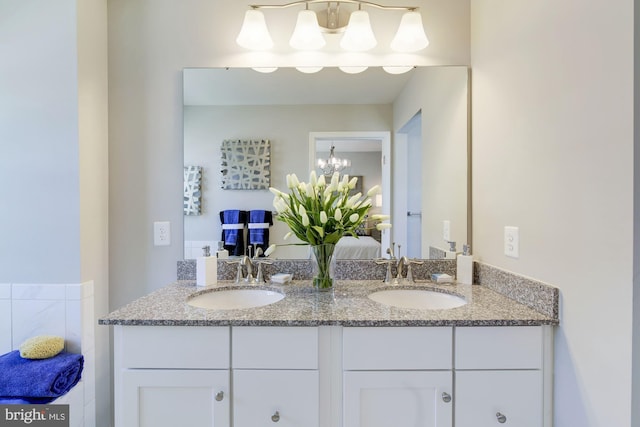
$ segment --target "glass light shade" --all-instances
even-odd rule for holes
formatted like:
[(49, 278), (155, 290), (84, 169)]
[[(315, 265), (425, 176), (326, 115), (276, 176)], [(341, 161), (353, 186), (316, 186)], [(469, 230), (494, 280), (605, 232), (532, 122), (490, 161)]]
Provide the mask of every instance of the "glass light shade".
[(430, 44), (423, 28), (421, 13), (410, 10), (403, 15), (397, 32), (390, 45), (393, 50), (398, 52), (405, 53), (415, 52), (425, 48)]
[(310, 74), (318, 72), (322, 70), (324, 68), (321, 66), (306, 66), (304, 67), (296, 67), (297, 70), (303, 73)]
[(368, 12), (360, 10), (351, 13), (346, 30), (340, 42), (340, 46), (344, 49), (348, 51), (360, 52), (369, 50), (377, 45), (377, 41), (372, 30)]
[(390, 74), (402, 74), (407, 72), (414, 68), (413, 66), (382, 66), (383, 70)]
[(289, 41), (290, 46), (299, 50), (316, 50), (322, 48), (326, 43), (319, 26), (316, 13), (311, 10), (303, 10), (298, 13), (296, 25), (292, 35)]
[(270, 73), (274, 72), (279, 68), (277, 67), (253, 67), (253, 70), (262, 73)]
[(357, 74), (365, 71), (369, 67), (365, 66), (340, 66), (339, 69), (344, 72), (348, 74)]
[(240, 32), (236, 39), (236, 43), (240, 46), (252, 50), (267, 50), (272, 48), (274, 44), (268, 30), (263, 13), (257, 10), (247, 10)]

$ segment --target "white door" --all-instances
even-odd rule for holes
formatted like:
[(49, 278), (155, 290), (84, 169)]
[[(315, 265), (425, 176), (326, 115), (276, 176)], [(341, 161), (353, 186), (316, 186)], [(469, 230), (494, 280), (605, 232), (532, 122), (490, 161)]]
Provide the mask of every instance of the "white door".
[(344, 427), (451, 427), (453, 410), (452, 393), (452, 375), (450, 371), (350, 371), (344, 373)]
[(530, 371), (456, 371), (456, 427), (495, 427), (501, 425), (523, 427), (543, 427), (542, 390), (542, 371), (532, 370)]
[(319, 427), (319, 382), (318, 371), (312, 370), (233, 370), (233, 411), (234, 427), (254, 427), (267, 426), (290, 427)]
[(124, 425), (119, 427), (174, 427), (178, 426), (201, 427), (228, 427), (230, 420), (229, 391), (229, 373), (225, 370), (136, 370), (130, 369), (122, 371), (122, 420)]

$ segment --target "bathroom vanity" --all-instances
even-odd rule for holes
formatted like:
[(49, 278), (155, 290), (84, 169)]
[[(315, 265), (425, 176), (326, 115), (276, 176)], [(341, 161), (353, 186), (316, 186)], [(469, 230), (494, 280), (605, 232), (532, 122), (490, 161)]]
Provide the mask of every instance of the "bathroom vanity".
[[(398, 308), (373, 301), (367, 295), (390, 287), (377, 281), (343, 281), (330, 293), (315, 293), (306, 281), (267, 289), (286, 295), (276, 303), (245, 310), (209, 310), (188, 305), (189, 297), (199, 291), (192, 281), (179, 281), (130, 304), (100, 320), (101, 324), (114, 325), (114, 354), (116, 426), (204, 426), (379, 427), (386, 426), (480, 427), (504, 424), (522, 427), (551, 426), (553, 326), (557, 320), (484, 287), (475, 285), (437, 285), (426, 281), (410, 287), (452, 293), (464, 298), (467, 304), (450, 310), (422, 310)], [(210, 289), (214, 292), (235, 286), (228, 283)]]

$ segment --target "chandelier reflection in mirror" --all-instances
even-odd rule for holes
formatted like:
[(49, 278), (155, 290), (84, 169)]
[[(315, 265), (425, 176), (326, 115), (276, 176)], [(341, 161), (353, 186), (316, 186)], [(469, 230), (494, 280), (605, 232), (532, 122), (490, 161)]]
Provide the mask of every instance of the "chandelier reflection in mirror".
[[(386, 6), (366, 1), (348, 0), (333, 2), (322, 0), (302, 0), (280, 5), (250, 5), (251, 9), (247, 11), (239, 34), (236, 41), (239, 46), (252, 50), (267, 50), (273, 48), (274, 44), (266, 24), (265, 16), (260, 9), (280, 9), (297, 6), (306, 7), (298, 13), (296, 23), (288, 44), (296, 50), (311, 51), (320, 49), (326, 45), (325, 34), (341, 33), (340, 47), (349, 52), (362, 52), (370, 50), (378, 44), (369, 19), (369, 14), (363, 7), (373, 8), (391, 11), (405, 11), (390, 46), (392, 50), (402, 53), (412, 53), (426, 48), (429, 42), (424, 30), (421, 14), (415, 6)], [(327, 5), (318, 11), (310, 10), (310, 5)], [(350, 11), (342, 4), (357, 5), (357, 10)]]
[(352, 165), (350, 159), (343, 159), (335, 157), (335, 147), (333, 144), (330, 149), (329, 157), (326, 159), (318, 159), (317, 163), (318, 167), (322, 173), (326, 176), (332, 176), (336, 172), (341, 172)]

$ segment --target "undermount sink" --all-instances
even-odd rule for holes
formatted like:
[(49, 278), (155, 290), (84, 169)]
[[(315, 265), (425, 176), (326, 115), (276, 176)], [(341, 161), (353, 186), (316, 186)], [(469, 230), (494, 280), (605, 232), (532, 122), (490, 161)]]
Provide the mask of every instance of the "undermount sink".
[(437, 310), (450, 309), (462, 306), (467, 303), (465, 299), (459, 296), (446, 293), (420, 289), (391, 289), (374, 292), (368, 295), (368, 298), (382, 304), (399, 308), (412, 309), (420, 309)]
[(284, 299), (284, 295), (275, 291), (264, 289), (226, 289), (224, 290), (213, 290), (199, 294), (187, 300), (187, 304), (199, 308), (223, 310), (240, 309), (254, 308), (269, 305)]

